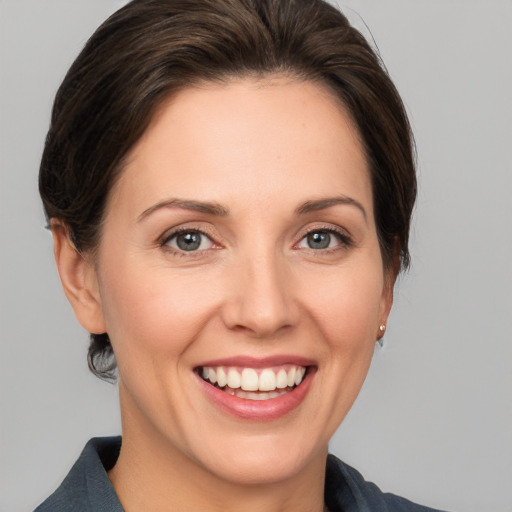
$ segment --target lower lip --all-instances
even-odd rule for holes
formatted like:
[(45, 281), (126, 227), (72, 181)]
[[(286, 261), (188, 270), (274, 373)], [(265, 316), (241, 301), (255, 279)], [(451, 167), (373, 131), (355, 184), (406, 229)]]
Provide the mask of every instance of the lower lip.
[(197, 374), (197, 378), (203, 390), (211, 402), (226, 413), (241, 419), (255, 421), (266, 421), (275, 420), (284, 416), (298, 407), (304, 400), (311, 386), (312, 381), (314, 377), (314, 373), (310, 367), (304, 378), (300, 385), (296, 387), (291, 391), (277, 398), (264, 400), (254, 400), (246, 399), (231, 395), (208, 383)]

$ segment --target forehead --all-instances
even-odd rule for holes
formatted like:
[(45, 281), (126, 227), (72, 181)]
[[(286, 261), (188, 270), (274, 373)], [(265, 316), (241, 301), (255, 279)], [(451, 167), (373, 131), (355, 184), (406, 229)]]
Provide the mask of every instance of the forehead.
[(156, 113), (149, 126), (128, 157), (126, 166), (112, 194), (117, 201), (123, 196), (141, 209), (149, 202), (176, 196), (200, 200), (232, 201), (258, 197), (262, 200), (295, 201), (311, 198), (302, 196), (331, 196), (335, 194), (355, 195), (371, 211), (371, 187), (367, 165), (357, 129), (346, 109), (324, 85), (280, 77), (269, 77), (264, 79), (236, 79), (223, 84), (207, 83), (184, 89), (164, 102)]

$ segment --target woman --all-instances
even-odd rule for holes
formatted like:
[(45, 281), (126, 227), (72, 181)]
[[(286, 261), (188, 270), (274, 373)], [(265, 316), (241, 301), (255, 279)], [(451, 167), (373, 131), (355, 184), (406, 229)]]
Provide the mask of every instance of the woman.
[(408, 233), (416, 186), (410, 130), (401, 100), (374, 52), (338, 11), (322, 1), (266, 0), (135, 0), (117, 12), (98, 29), (72, 66), (57, 95), (41, 165), (40, 190), (54, 239), (56, 260), (63, 287), (80, 323), (90, 332), (89, 366), (101, 378), (118, 378), (124, 438), (92, 439), (60, 488), (36, 510), (252, 510), (356, 511), (370, 510), (430, 510), (395, 496), (384, 494), (341, 461), (327, 455), (327, 443), (356, 398), (368, 370), (375, 342), (384, 336), (397, 273), (409, 263)]

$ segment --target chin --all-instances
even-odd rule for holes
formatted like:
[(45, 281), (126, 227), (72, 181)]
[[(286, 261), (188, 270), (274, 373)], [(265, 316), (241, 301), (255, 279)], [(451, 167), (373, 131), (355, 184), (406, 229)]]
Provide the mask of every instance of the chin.
[(319, 446), (314, 446), (303, 439), (293, 439), (293, 434), (289, 435), (287, 439), (281, 439), (277, 436), (270, 434), (267, 436), (255, 435), (243, 440), (232, 440), (225, 449), (209, 451), (207, 457), (202, 457), (200, 463), (212, 474), (225, 481), (240, 485), (266, 485), (286, 481), (306, 471), (312, 466), (317, 464), (323, 467), (327, 453), (327, 441)]
[(209, 470), (223, 480), (238, 485), (269, 485), (285, 481), (296, 476), (304, 470), (307, 465), (307, 461), (298, 456), (297, 459), (269, 457), (270, 456), (260, 457), (259, 456), (251, 457), (246, 455), (237, 458), (236, 463), (227, 463), (224, 461)]

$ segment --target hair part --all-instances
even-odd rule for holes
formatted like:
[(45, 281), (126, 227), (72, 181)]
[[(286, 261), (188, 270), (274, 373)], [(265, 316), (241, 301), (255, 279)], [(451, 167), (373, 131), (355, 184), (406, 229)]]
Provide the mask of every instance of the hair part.
[[(99, 244), (107, 199), (122, 170), (127, 155), (145, 131), (162, 102), (182, 89), (204, 82), (223, 82), (247, 76), (262, 77), (278, 74), (326, 85), (344, 105), (357, 127), (367, 159), (372, 186), (376, 226), (384, 267), (394, 273), (409, 266), (408, 239), (411, 215), (416, 195), (416, 183), (413, 139), (404, 106), (380, 59), (360, 33), (350, 25), (343, 14), (323, 0), (133, 0), (106, 20), (91, 37), (69, 70), (56, 96), (40, 169), (39, 187), (47, 219), (58, 218), (67, 226), (77, 251), (91, 253)], [(115, 379), (116, 363), (107, 333), (91, 334), (88, 361), (93, 373), (107, 380)]]

